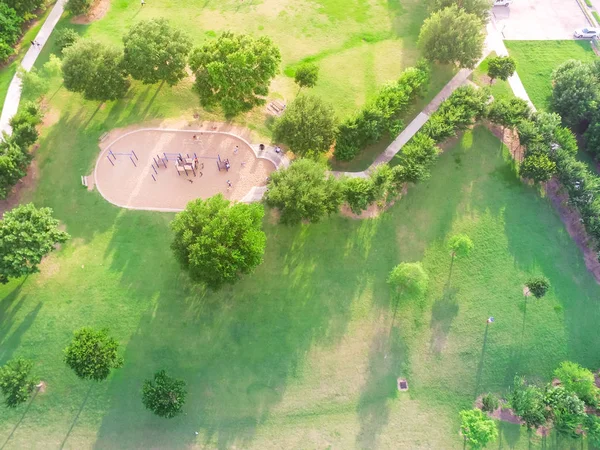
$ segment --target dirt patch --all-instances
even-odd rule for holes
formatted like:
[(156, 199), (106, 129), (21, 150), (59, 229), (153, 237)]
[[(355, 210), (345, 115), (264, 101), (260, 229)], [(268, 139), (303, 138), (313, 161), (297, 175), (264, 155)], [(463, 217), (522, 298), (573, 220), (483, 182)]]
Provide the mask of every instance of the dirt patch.
[(524, 157), (524, 147), (520, 145), (518, 134), (516, 130), (508, 129), (502, 127), (498, 125), (486, 121), (485, 124), (487, 128), (491, 131), (493, 135), (499, 139), (503, 144), (507, 146), (512, 156), (516, 161), (521, 162)]
[(546, 185), (546, 192), (553, 205), (559, 214), (569, 234), (583, 253), (586, 266), (595, 278), (598, 283), (600, 283), (600, 264), (598, 261), (596, 252), (593, 250), (594, 244), (592, 240), (588, 235), (581, 220), (579, 213), (568, 205), (568, 195), (560, 190), (560, 183), (555, 179), (551, 179)]
[(47, 383), (42, 380), (37, 386), (36, 384), (36, 388), (40, 394), (42, 394), (46, 392), (47, 387)]
[(110, 0), (96, 0), (89, 10), (88, 14), (73, 17), (71, 20), (71, 23), (76, 24), (88, 24), (101, 19), (106, 15), (110, 6)]
[(523, 286), (523, 295), (526, 297), (530, 297), (531, 295), (530, 289), (526, 286)]

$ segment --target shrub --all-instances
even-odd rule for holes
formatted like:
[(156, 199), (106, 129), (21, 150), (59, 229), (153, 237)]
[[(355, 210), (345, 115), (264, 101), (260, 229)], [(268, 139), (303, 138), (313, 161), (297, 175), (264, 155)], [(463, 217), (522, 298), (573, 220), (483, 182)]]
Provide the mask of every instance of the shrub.
[(482, 409), (483, 411), (492, 412), (499, 408), (499, 402), (498, 398), (494, 395), (490, 393), (488, 393), (482, 397)]
[(556, 171), (556, 164), (550, 159), (548, 155), (542, 152), (534, 152), (527, 155), (522, 162), (519, 170), (522, 177), (533, 180), (535, 182), (539, 183), (548, 181), (553, 176)]
[(541, 276), (536, 276), (538, 277), (533, 277), (529, 279), (526, 283), (526, 285), (529, 290), (536, 298), (540, 298), (544, 296), (549, 288), (550, 284), (549, 280), (545, 277)]
[(123, 363), (123, 358), (117, 355), (119, 345), (117, 341), (108, 335), (108, 330), (104, 329), (100, 330), (96, 330), (84, 327), (74, 332), (74, 336), (72, 342), (64, 349), (64, 358), (65, 362), (75, 373), (80, 378), (86, 380), (101, 381), (106, 379), (109, 375), (112, 369), (122, 367)]
[(304, 63), (298, 67), (295, 73), (294, 78), (295, 83), (302, 89), (304, 87), (312, 88), (316, 85), (318, 78), (319, 68), (316, 64), (312, 63)]
[(24, 21), (30, 20), (36, 16), (32, 13), (39, 9), (44, 8), (45, 4), (45, 0), (2, 0), (2, 2), (15, 10), (18, 16), (23, 18)]
[(566, 391), (576, 395), (588, 405), (595, 407), (598, 403), (598, 398), (599, 390), (596, 386), (594, 376), (592, 372), (576, 363), (568, 361), (564, 361), (560, 365), (554, 372), (554, 376), (560, 380), (562, 385)]
[(509, 403), (514, 413), (522, 419), (526, 424), (528, 429), (535, 428), (546, 424), (548, 411), (544, 402), (544, 396), (540, 388), (534, 385), (527, 385), (522, 377), (516, 376), (514, 382), (514, 387), (509, 397)]
[(11, 46), (15, 45), (21, 35), (21, 27), (23, 20), (14, 9), (5, 3), (0, 2), (0, 40)]
[(498, 432), (496, 424), (493, 420), (489, 418), (478, 409), (474, 409), (472, 410), (465, 410), (460, 412), (461, 420), (461, 432), (470, 448), (475, 449), (479, 449), (485, 447), (487, 444), (496, 440), (498, 436)]
[(161, 370), (155, 374), (153, 380), (145, 380), (142, 390), (142, 401), (145, 407), (161, 417), (172, 418), (181, 413), (185, 401), (186, 393), (186, 383), (182, 380), (176, 379), (167, 375), (165, 371)]
[(40, 108), (34, 102), (28, 102), (18, 110), (20, 111), (12, 117), (9, 122), (13, 132), (12, 137), (14, 143), (20, 147), (22, 151), (26, 152), (37, 140), (39, 135), (36, 127), (42, 122), (42, 116)]
[(415, 263), (402, 263), (393, 268), (388, 277), (387, 281), (398, 297), (410, 296), (411, 297), (421, 297), (427, 290), (429, 278), (419, 261)]
[(349, 178), (344, 181), (344, 199), (354, 214), (358, 214), (367, 209), (369, 205), (376, 200), (374, 185), (370, 178), (362, 178), (359, 177), (355, 178)]
[(25, 402), (30, 396), (34, 388), (36, 383), (34, 379), (31, 375), (31, 371), (33, 367), (33, 362), (20, 357), (9, 361), (2, 367), (0, 367), (0, 390), (5, 398), (5, 403), (8, 407), (13, 408)]
[(492, 80), (497, 78), (506, 81), (509, 77), (513, 75), (516, 69), (516, 62), (512, 57), (508, 56), (499, 56), (490, 58), (488, 62), (488, 69), (487, 74)]
[(86, 14), (89, 10), (92, 4), (92, 0), (68, 0), (64, 7), (66, 11), (73, 15), (77, 15)]
[(56, 35), (55, 44), (60, 53), (61, 53), (67, 48), (73, 45), (79, 40), (80, 36), (74, 29), (70, 28), (62, 28), (57, 31)]

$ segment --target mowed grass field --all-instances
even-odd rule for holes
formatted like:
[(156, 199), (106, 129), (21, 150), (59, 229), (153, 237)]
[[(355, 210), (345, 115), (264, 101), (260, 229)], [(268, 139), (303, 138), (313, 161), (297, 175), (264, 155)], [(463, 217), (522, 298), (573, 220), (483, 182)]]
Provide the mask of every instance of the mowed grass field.
[(552, 83), (552, 73), (558, 66), (571, 59), (586, 61), (591, 61), (597, 58), (588, 40), (562, 40), (560, 41), (504, 41), (509, 53), (517, 62), (517, 71), (532, 102), (539, 109), (551, 111)]
[[(16, 355), (32, 358), (48, 389), (17, 410), (0, 409), (0, 444), (7, 448), (391, 448), (463, 449), (457, 414), (483, 392), (506, 393), (516, 373), (547, 381), (558, 363), (568, 358), (591, 368), (599, 367), (599, 287), (586, 270), (582, 256), (547, 199), (519, 181), (498, 140), (480, 126), (469, 132), (435, 164), (430, 180), (410, 189), (407, 195), (378, 219), (359, 221), (334, 216), (318, 224), (289, 227), (275, 224), (269, 212), (263, 222), (268, 241), (264, 264), (235, 285), (214, 293), (190, 284), (171, 256), (169, 223), (173, 215), (117, 209), (79, 186), (79, 175), (91, 165), (97, 153), (95, 128), (105, 123), (114, 124), (146, 107), (135, 99), (119, 110), (66, 103), (60, 119), (45, 131), (38, 154), (39, 186), (30, 196), (37, 204), (51, 206), (73, 238), (44, 262), (41, 273), (0, 287), (0, 365)], [(80, 381), (62, 362), (62, 352), (76, 327), (106, 327), (121, 342), (125, 365), (100, 384)], [(187, 381), (189, 393), (184, 415), (171, 420), (157, 418), (143, 408), (139, 395), (143, 380), (162, 368)], [(431, 279), (426, 298), (393, 302), (386, 284), (387, 273), (401, 261), (422, 261)], [(530, 436), (516, 425), (502, 424), (499, 441), (491, 448), (569, 448), (573, 443), (555, 437)], [(468, 259), (456, 261), (450, 274), (450, 257), (444, 243), (455, 232), (468, 233), (476, 247)], [(531, 274), (545, 274), (554, 285), (544, 300), (524, 300), (521, 286)], [(410, 391), (401, 394), (396, 390), (396, 377), (407, 377)], [(494, 325), (485, 325), (490, 314), (496, 318)]]

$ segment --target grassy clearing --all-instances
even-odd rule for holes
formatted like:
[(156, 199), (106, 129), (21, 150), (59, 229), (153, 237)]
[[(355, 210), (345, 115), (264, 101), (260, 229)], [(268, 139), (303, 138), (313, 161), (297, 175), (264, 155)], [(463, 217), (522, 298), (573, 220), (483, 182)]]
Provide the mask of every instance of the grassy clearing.
[[(93, 105), (70, 105), (43, 137), (38, 154), (41, 176), (38, 190), (30, 196), (37, 203), (53, 207), (74, 239), (44, 263), (41, 274), (0, 287), (0, 364), (19, 354), (35, 359), (39, 375), (48, 383), (48, 390), (17, 411), (0, 410), (0, 443), (9, 439), (6, 449), (40, 446), (74, 448), (180, 448), (196, 445), (208, 448), (410, 448), (463, 448), (458, 433), (458, 411), (471, 405), (477, 392), (506, 392), (516, 372), (546, 380), (559, 362), (566, 358), (597, 368), (599, 287), (586, 270), (580, 253), (547, 200), (518, 180), (499, 142), (486, 130), (478, 126), (442, 155), (429, 180), (411, 189), (405, 197), (380, 218), (360, 222), (336, 216), (317, 225), (290, 227), (273, 224), (267, 214), (264, 225), (268, 240), (264, 264), (235, 286), (213, 294), (189, 284), (171, 257), (168, 224), (173, 215), (117, 209), (80, 187), (78, 178), (97, 156), (96, 131), (145, 110), (150, 99), (134, 98), (118, 111), (115, 104), (96, 112)], [(84, 325), (109, 327), (122, 344), (126, 363), (106, 382), (92, 385), (77, 380), (61, 361), (61, 352), (74, 328)], [(172, 420), (161, 420), (144, 411), (140, 401), (141, 381), (162, 367), (189, 383), (187, 414)], [(425, 299), (393, 303), (385, 282), (389, 270), (400, 261), (421, 261), (430, 275), (430, 289)], [(566, 448), (569, 442), (528, 436), (516, 426), (502, 424), (500, 448)], [(467, 232), (476, 244), (472, 256), (453, 265), (443, 243), (454, 232)], [(522, 284), (530, 274), (545, 274), (554, 286), (544, 300), (523, 300)], [(397, 376), (408, 377), (410, 391), (401, 396), (394, 387)], [(162, 102), (154, 102), (148, 111), (162, 111)], [(494, 314), (497, 322), (487, 328), (485, 318)]]
[(505, 41), (510, 55), (517, 61), (517, 71), (532, 102), (537, 108), (549, 111), (552, 93), (552, 71), (570, 58), (589, 62), (597, 57), (591, 48), (589, 41), (583, 40), (569, 40), (567, 41)]

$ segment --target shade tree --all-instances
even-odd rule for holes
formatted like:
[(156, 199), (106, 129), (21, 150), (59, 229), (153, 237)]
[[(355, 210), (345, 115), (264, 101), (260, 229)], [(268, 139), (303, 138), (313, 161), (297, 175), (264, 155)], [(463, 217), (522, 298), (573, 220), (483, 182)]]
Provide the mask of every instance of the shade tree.
[(484, 447), (489, 443), (494, 442), (498, 436), (498, 432), (496, 423), (488, 417), (479, 409), (474, 409), (470, 410), (464, 410), (460, 412), (461, 422), (461, 433), (470, 449), (480, 449)]
[(67, 241), (70, 237), (67, 233), (59, 229), (59, 222), (52, 217), (52, 210), (48, 208), (37, 208), (31, 203), (20, 205), (5, 213), (3, 218), (0, 222), (0, 283), (6, 283), (12, 278), (16, 278), (38, 272), (42, 258), (54, 250), (56, 245)]
[(556, 163), (550, 159), (549, 155), (542, 151), (532, 151), (528, 150), (519, 168), (520, 175), (524, 178), (532, 180), (537, 183), (541, 183), (549, 181), (556, 172)]
[(448, 241), (447, 246), (451, 253), (452, 261), (456, 257), (462, 258), (468, 256), (474, 247), (474, 245), (472, 241), (468, 235), (461, 233), (451, 236)]
[(261, 37), (256, 39), (247, 35), (238, 35), (226, 31), (216, 38), (193, 50), (189, 59), (189, 64), (195, 75), (194, 89), (200, 97), (200, 104), (205, 107), (213, 107), (219, 105), (227, 116), (234, 116), (264, 103), (267, 95), (270, 82), (277, 73), (281, 58), (280, 51), (268, 37)]
[(189, 202), (183, 212), (177, 214), (171, 225), (174, 236), (171, 247), (177, 260), (193, 281), (203, 283), (214, 290), (226, 283), (233, 283), (243, 274), (248, 274), (263, 261), (266, 242), (266, 237), (262, 229), (262, 220), (264, 216), (264, 207), (260, 204), (231, 203), (220, 194), (206, 200), (200, 199)]
[(13, 408), (27, 401), (36, 386), (36, 380), (31, 374), (33, 367), (33, 362), (22, 357), (17, 357), (8, 361), (4, 366), (0, 367), (0, 390), (5, 398), (5, 403), (8, 407)]
[(421, 263), (419, 261), (414, 263), (401, 263), (394, 267), (388, 276), (387, 282), (393, 290), (395, 295), (399, 298), (404, 297), (421, 297), (427, 290), (429, 278)]
[(554, 376), (560, 380), (561, 384), (567, 391), (575, 394), (588, 405), (597, 407), (600, 390), (596, 387), (594, 375), (591, 371), (574, 362), (564, 360), (554, 372)]
[(482, 20), (487, 20), (494, 0), (429, 0), (429, 10), (432, 12), (444, 9), (450, 6), (456, 6), (460, 9), (468, 13), (474, 14)]
[(526, 285), (530, 292), (537, 298), (542, 298), (546, 293), (550, 287), (550, 282), (546, 277), (542, 276), (535, 276), (527, 280)]
[(109, 336), (107, 329), (96, 330), (88, 327), (84, 327), (74, 332), (73, 338), (70, 344), (64, 349), (64, 361), (75, 373), (78, 377), (85, 380), (102, 381), (108, 377), (112, 369), (120, 368), (123, 364), (123, 358), (118, 355), (119, 344), (115, 339)]
[(513, 57), (507, 56), (496, 56), (488, 59), (488, 67), (487, 74), (492, 82), (495, 79), (500, 79), (505, 81), (515, 73), (516, 69), (516, 63)]
[(142, 389), (142, 402), (146, 408), (161, 417), (172, 418), (180, 414), (185, 403), (186, 394), (187, 394), (185, 381), (167, 375), (165, 371), (161, 370), (154, 374), (153, 379), (145, 380)]
[(273, 133), (275, 140), (286, 145), (296, 154), (303, 156), (327, 152), (334, 142), (336, 130), (336, 120), (333, 107), (316, 96), (306, 95), (301, 95), (288, 105), (283, 114), (275, 123)]
[(312, 63), (303, 63), (297, 68), (295, 73), (294, 78), (295, 83), (299, 86), (298, 94), (303, 87), (311, 88), (314, 87), (318, 80), (319, 68), (316, 64)]
[(140, 80), (144, 84), (153, 84), (161, 81), (173, 86), (186, 76), (187, 56), (191, 49), (191, 41), (186, 33), (170, 25), (169, 21), (163, 18), (144, 20), (134, 25), (127, 34), (123, 36), (124, 49), (123, 66), (133, 79)]
[(86, 14), (89, 10), (92, 4), (92, 0), (68, 0), (65, 5), (65, 10), (73, 15), (79, 15)]
[(528, 429), (535, 429), (547, 423), (548, 416), (548, 411), (544, 399), (544, 395), (542, 391), (538, 386), (532, 385), (527, 385), (524, 378), (517, 376), (514, 380), (514, 385), (509, 396), (509, 404), (515, 414), (521, 418), (525, 423)]
[(575, 129), (585, 129), (592, 114), (598, 109), (600, 98), (600, 85), (591, 65), (585, 63), (577, 60), (570, 60), (560, 65), (553, 73), (552, 78), (553, 87), (552, 96), (552, 107), (562, 118), (565, 124)]
[(479, 16), (469, 13), (454, 4), (431, 14), (424, 22), (421, 28), (418, 42), (425, 56), (428, 60), (444, 64), (454, 64), (466, 68), (474, 68), (478, 61), (482, 56), (485, 37), (483, 30), (484, 24)]
[(86, 100), (105, 101), (113, 100), (123, 97), (129, 88), (129, 81), (122, 67), (122, 51), (99, 42), (86, 39), (81, 39), (74, 44), (65, 49), (62, 67), (64, 85), (67, 90), (81, 93)]
[(325, 216), (337, 212), (344, 198), (343, 185), (332, 175), (326, 175), (327, 168), (323, 163), (304, 158), (294, 162), (287, 168), (278, 170), (272, 173), (265, 196), (265, 200), (268, 205), (279, 209), (281, 223), (296, 224), (303, 220), (311, 222), (317, 222)]

